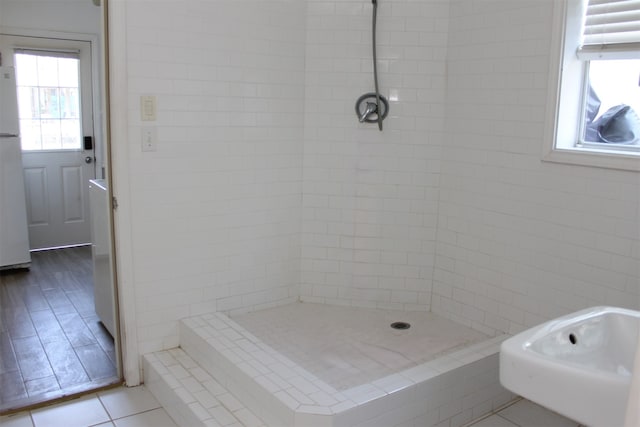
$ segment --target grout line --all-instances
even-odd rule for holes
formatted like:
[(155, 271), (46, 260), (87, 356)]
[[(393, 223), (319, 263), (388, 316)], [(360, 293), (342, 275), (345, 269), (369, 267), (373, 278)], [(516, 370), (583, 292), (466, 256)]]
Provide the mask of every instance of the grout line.
[(14, 357), (17, 368), (17, 370), (20, 376), (27, 398), (28, 398), (28, 394), (24, 377), (21, 366), (20, 367), (20, 362), (18, 359), (17, 354), (15, 350), (14, 341), (9, 331), (7, 329), (7, 335)]
[(522, 397), (518, 395), (517, 397), (510, 401), (500, 406), (493, 411), (496, 413), (500, 412), (520, 402), (521, 401), (526, 400)]
[[(502, 405), (481, 417), (473, 420), (460, 427), (471, 427), (476, 424), (494, 415), (499, 415), (499, 412), (525, 399), (521, 397), (516, 397), (516, 398)], [(514, 424), (518, 425), (503, 417), (500, 417)]]
[(109, 418), (109, 421), (113, 421), (113, 419), (111, 416), (111, 415), (106, 407), (99, 394), (96, 391), (95, 395), (98, 400), (105, 411), (105, 412)]
[(117, 418), (110, 418), (111, 421), (121, 420), (127, 418), (146, 413), (158, 410), (160, 409), (166, 412), (166, 411), (163, 406), (159, 406), (160, 407), (145, 410)]
[(521, 425), (503, 416), (499, 413), (496, 413), (495, 415), (512, 424), (519, 427), (523, 427)]

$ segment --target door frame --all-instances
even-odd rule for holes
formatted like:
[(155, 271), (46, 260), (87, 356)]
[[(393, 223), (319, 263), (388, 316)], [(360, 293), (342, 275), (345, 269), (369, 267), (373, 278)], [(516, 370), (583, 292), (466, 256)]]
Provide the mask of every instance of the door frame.
[[(109, 209), (108, 215), (109, 220), (111, 243), (111, 265), (113, 285), (115, 289), (116, 336), (114, 336), (115, 353), (117, 362), (117, 375), (122, 381), (135, 361), (137, 371), (137, 351), (134, 361), (130, 352), (126, 352), (126, 346), (122, 338), (124, 330), (122, 326), (124, 317), (120, 309), (119, 285), (117, 264), (116, 243), (112, 184), (114, 167), (112, 163), (110, 131), (111, 124), (110, 117), (111, 108), (110, 93), (110, 76), (109, 43), (107, 0), (102, 0), (102, 41), (97, 34), (75, 33), (4, 26), (1, 33), (3, 35), (82, 41), (89, 42), (91, 46), (92, 96), (94, 139), (94, 153), (96, 168), (96, 177), (102, 176), (108, 183)], [(134, 378), (135, 385), (140, 384), (140, 376), (139, 371)], [(103, 60), (102, 67), (99, 60), (100, 56)], [(126, 360), (123, 354), (128, 354)]]
[(107, 124), (106, 129), (109, 146), (107, 153), (111, 172), (108, 176), (112, 200), (118, 199), (117, 207), (112, 205), (111, 213), (115, 266), (116, 288), (118, 307), (122, 372), (126, 386), (138, 386), (142, 381), (139, 345), (137, 335), (138, 330), (136, 316), (134, 268), (132, 245), (132, 220), (129, 160), (130, 155), (128, 107), (128, 79), (126, 29), (126, 1), (102, 0), (105, 17), (105, 27), (103, 32), (105, 40), (106, 73), (105, 77), (107, 94), (105, 98), (108, 102), (106, 110)]

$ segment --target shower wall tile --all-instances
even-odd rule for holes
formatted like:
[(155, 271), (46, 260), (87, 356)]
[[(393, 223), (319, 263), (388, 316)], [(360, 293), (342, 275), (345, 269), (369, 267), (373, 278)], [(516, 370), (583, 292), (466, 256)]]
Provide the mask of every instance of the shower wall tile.
[(378, 59), (380, 92), (390, 100), (390, 114), (384, 122), (384, 132), (378, 132), (376, 124), (359, 124), (353, 105), (361, 94), (374, 91), (371, 36), (372, 6), (370, 2), (313, 0), (307, 2), (305, 121), (301, 285), (300, 291), (302, 300), (364, 306), (374, 306), (418, 310), (429, 310), (435, 250), (440, 154), (444, 132), (446, 49), (448, 25), (448, 1), (417, 2), (405, 0), (381, 1), (378, 11)]
[[(249, 310), (298, 298), (301, 211), (304, 74), (305, 4), (297, 1), (172, 1), (154, 2), (131, 0), (126, 3), (129, 100), (129, 157), (131, 200), (119, 202), (131, 204), (132, 216), (131, 238), (138, 333), (141, 354), (177, 345), (177, 319), (215, 310)], [(157, 121), (140, 121), (140, 95), (155, 95), (157, 100)], [(141, 152), (141, 127), (156, 127), (158, 136), (157, 152)]]
[(540, 160), (547, 108), (547, 85), (550, 60), (549, 53), (553, 0), (531, 2), (506, 0), (488, 1), (452, 0), (449, 31), (446, 124), (447, 140), (443, 147), (432, 307), (434, 311), (488, 333), (515, 332), (553, 317), (590, 306), (605, 305), (640, 308), (640, 268), (640, 181), (637, 173), (546, 163)]

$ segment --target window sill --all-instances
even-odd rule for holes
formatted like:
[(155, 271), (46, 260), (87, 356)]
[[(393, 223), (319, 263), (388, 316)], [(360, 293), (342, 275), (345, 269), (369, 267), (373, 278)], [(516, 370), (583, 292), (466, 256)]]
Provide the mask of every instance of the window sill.
[(602, 168), (622, 170), (640, 172), (640, 152), (615, 152), (593, 148), (582, 148), (577, 147), (569, 149), (557, 148), (551, 150), (543, 156), (542, 161)]

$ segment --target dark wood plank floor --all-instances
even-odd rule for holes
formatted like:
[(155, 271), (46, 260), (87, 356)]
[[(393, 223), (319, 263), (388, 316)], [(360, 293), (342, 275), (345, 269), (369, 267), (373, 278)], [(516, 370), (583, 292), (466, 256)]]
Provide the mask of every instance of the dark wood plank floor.
[(117, 381), (116, 359), (113, 339), (100, 322), (94, 310), (91, 248), (87, 246), (32, 253), (32, 267), (28, 270), (0, 271), (0, 412), (14, 407), (21, 402), (33, 403), (37, 401), (60, 397), (70, 392), (77, 393), (84, 388), (91, 389), (110, 381)]

